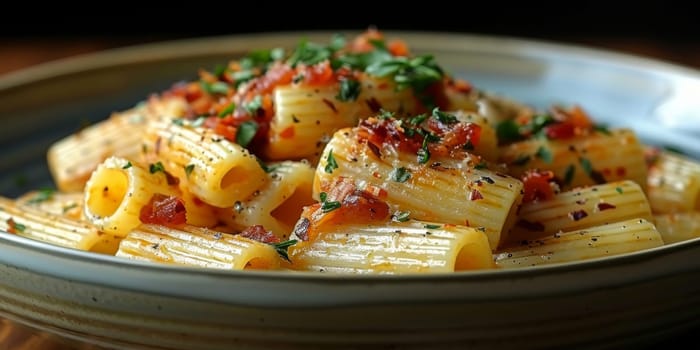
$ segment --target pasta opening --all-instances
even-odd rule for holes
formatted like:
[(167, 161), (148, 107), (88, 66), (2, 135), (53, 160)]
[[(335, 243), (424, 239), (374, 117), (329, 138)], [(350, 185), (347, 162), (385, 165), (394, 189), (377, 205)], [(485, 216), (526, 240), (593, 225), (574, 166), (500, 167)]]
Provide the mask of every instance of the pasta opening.
[(456, 256), (455, 261), (454, 270), (457, 271), (481, 269), (487, 268), (493, 266), (493, 258), (488, 249), (485, 254), (484, 249), (480, 249), (478, 244), (471, 243), (463, 245)]
[(221, 179), (220, 184), (220, 188), (223, 190), (227, 189), (227, 188), (237, 184), (242, 183), (246, 180), (247, 176), (247, 172), (237, 168), (231, 168)]
[(300, 216), (305, 205), (309, 205), (313, 203), (310, 187), (306, 186), (302, 186), (296, 188), (293, 194), (285, 200), (273, 210), (271, 211), (270, 215), (286, 228), (290, 231), (296, 223)]
[(127, 192), (129, 181), (127, 174), (123, 171), (119, 169), (103, 169), (94, 173), (91, 180), (92, 184), (89, 189), (86, 205), (89, 211), (94, 214), (103, 217), (107, 217), (114, 214), (121, 204)]

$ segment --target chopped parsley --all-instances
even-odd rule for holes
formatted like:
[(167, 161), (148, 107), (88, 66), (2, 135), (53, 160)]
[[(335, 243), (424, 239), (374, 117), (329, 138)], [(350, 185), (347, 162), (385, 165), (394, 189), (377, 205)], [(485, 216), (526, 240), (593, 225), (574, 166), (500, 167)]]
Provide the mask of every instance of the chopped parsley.
[(52, 199), (55, 192), (55, 190), (50, 188), (46, 188), (39, 190), (36, 195), (26, 202), (29, 204), (34, 204), (43, 202)]
[(357, 100), (358, 97), (361, 91), (361, 85), (359, 81), (352, 79), (341, 79), (339, 83), (340, 87), (338, 95), (336, 95), (336, 99), (344, 102)]
[(545, 163), (550, 164), (553, 162), (553, 156), (551, 152), (548, 148), (544, 146), (540, 146), (536, 152), (536, 156), (544, 161)]
[(327, 194), (328, 193), (322, 192), (319, 194), (322, 203), (321, 208), (321, 209), (323, 213), (327, 213), (337, 209), (341, 207), (341, 203), (338, 201), (328, 201)]
[(326, 173), (331, 174), (334, 170), (338, 168), (338, 165), (333, 155), (333, 151), (331, 148), (330, 150), (327, 157), (327, 162), (324, 169)]
[(149, 166), (149, 172), (152, 174), (159, 172), (161, 172), (165, 173), (165, 169), (163, 164), (161, 164), (163, 163), (159, 161), (156, 163), (151, 163)]
[(585, 158), (580, 158), (580, 164), (585, 174), (590, 177), (593, 171), (592, 165), (589, 159)]
[(211, 83), (204, 81), (200, 81), (200, 84), (202, 88), (202, 90), (209, 94), (222, 94), (224, 95), (228, 93), (229, 88), (228, 84), (227, 84), (223, 82), (217, 82)]
[(569, 164), (571, 165), (568, 165), (565, 171), (564, 178), (564, 184), (567, 185), (571, 184), (571, 183), (573, 180), (575, 173), (575, 167), (573, 164)]
[(476, 166), (475, 164), (475, 169), (480, 170), (489, 168), (487, 162), (482, 160)]
[(606, 125), (598, 124), (597, 124), (592, 128), (596, 131), (602, 133), (609, 136), (611, 135), (611, 133), (609, 129)]
[(617, 191), (617, 193), (621, 194), (623, 193), (623, 189), (622, 188), (618, 186), (617, 188), (616, 186), (615, 190)]
[(221, 110), (218, 115), (221, 119), (222, 118), (230, 114), (235, 110), (236, 106), (236, 104), (235, 103), (231, 103), (222, 110)]
[(189, 164), (185, 166), (184, 167), (185, 173), (187, 178), (189, 178), (190, 174), (191, 174), (195, 167), (195, 165), (193, 164)]
[(271, 244), (272, 246), (280, 257), (290, 262), (291, 262), (288, 255), (288, 248), (293, 245), (297, 243), (298, 241), (294, 239), (293, 239), (285, 241)]
[(392, 221), (399, 222), (405, 222), (409, 220), (410, 218), (410, 214), (409, 212), (397, 211), (392, 216)]
[(262, 108), (262, 96), (260, 95), (256, 95), (253, 99), (245, 103), (244, 103), (242, 107), (250, 114), (252, 115), (256, 115), (258, 110)]
[(458, 120), (456, 116), (455, 115), (440, 111), (437, 107), (433, 109), (432, 113), (432, 117), (444, 124), (453, 124), (458, 122)]
[(441, 225), (431, 224), (428, 224), (424, 225), (424, 228), (429, 229), (437, 229), (441, 227)]
[(528, 163), (531, 159), (532, 158), (528, 155), (521, 155), (511, 162), (512, 165), (521, 166), (523, 166)]
[(132, 167), (132, 163), (129, 161), (127, 161), (127, 165), (126, 163), (122, 168), (123, 169), (128, 169)]
[(247, 147), (252, 140), (255, 136), (258, 130), (259, 126), (255, 121), (247, 121), (239, 125), (236, 135), (236, 143), (243, 147)]
[(403, 183), (410, 179), (411, 178), (411, 174), (409, 170), (404, 167), (394, 168), (393, 170), (390, 174), (391, 181), (392, 180), (396, 182)]

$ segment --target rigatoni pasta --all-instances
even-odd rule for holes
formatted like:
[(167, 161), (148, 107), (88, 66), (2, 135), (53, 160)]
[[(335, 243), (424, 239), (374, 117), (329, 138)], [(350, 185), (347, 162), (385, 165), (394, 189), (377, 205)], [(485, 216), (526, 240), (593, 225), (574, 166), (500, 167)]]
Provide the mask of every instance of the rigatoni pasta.
[(49, 168), (57, 188), (32, 191), (16, 199), (0, 198), (0, 230), (56, 245), (152, 263), (235, 270), (255, 269), (346, 274), (421, 274), (511, 268), (570, 262), (634, 252), (697, 238), (699, 234), (700, 162), (658, 150), (653, 160), (632, 129), (609, 129), (595, 123), (581, 106), (537, 108), (488, 92), (448, 73), (430, 54), (414, 55), (401, 40), (388, 40), (377, 30), (370, 30), (349, 41), (337, 36), (327, 45), (302, 41), (295, 49), (276, 48), (256, 51), (211, 71), (200, 70), (198, 79), (177, 83), (140, 104), (54, 143), (48, 151)]

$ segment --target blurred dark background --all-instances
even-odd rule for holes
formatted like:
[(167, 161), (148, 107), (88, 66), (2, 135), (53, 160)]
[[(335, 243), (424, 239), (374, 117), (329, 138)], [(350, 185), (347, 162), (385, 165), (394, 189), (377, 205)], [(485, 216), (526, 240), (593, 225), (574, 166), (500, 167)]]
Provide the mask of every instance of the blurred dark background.
[(259, 1), (219, 3), (211, 2), (154, 5), (102, 2), (98, 5), (69, 8), (65, 5), (25, 5), (27, 11), (16, 10), (17, 16), (7, 13), (0, 25), (0, 74), (42, 62), (98, 50), (164, 40), (260, 32), (319, 30), (363, 30), (373, 25), (382, 30), (444, 31), (516, 37), (577, 44), (614, 50), (661, 59), (700, 69), (700, 28), (695, 11), (671, 1), (634, 2), (602, 1), (515, 2), (511, 1), (457, 1), (449, 2), (419, 0), (412, 2), (329, 1), (316, 3), (306, 1), (277, 4)]

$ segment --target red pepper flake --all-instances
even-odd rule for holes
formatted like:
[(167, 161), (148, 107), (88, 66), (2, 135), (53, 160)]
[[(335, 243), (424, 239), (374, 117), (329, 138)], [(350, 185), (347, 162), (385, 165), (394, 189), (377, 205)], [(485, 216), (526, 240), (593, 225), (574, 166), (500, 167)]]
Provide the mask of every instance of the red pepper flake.
[(472, 190), (469, 195), (468, 199), (472, 201), (474, 201), (479, 200), (484, 198), (481, 192), (476, 189), (472, 189)]
[(280, 241), (272, 232), (267, 230), (261, 225), (252, 225), (243, 230), (240, 234), (241, 237), (245, 237), (259, 242), (271, 244), (273, 243), (277, 243)]
[(515, 224), (519, 227), (521, 227), (527, 230), (537, 232), (544, 232), (545, 230), (545, 225), (540, 222), (534, 222), (528, 221), (524, 219), (521, 219)]
[(626, 168), (624, 167), (617, 167), (616, 170), (616, 175), (619, 177), (625, 177), (626, 175)]
[(333, 102), (325, 98), (323, 98), (322, 100), (336, 115), (338, 112), (338, 111), (336, 107)]
[(167, 196), (160, 194), (154, 194), (148, 204), (141, 208), (140, 215), (139, 217), (142, 223), (163, 225), (168, 226), (172, 226), (181, 225), (186, 223), (186, 208), (182, 199), (174, 196)]
[(575, 221), (578, 221), (588, 216), (587, 212), (586, 211), (582, 209), (583, 210), (578, 210), (570, 212), (569, 214), (569, 218)]
[(609, 203), (603, 202), (601, 202), (597, 204), (596, 207), (598, 211), (602, 211), (610, 209), (614, 209), (617, 207), (614, 205)]

